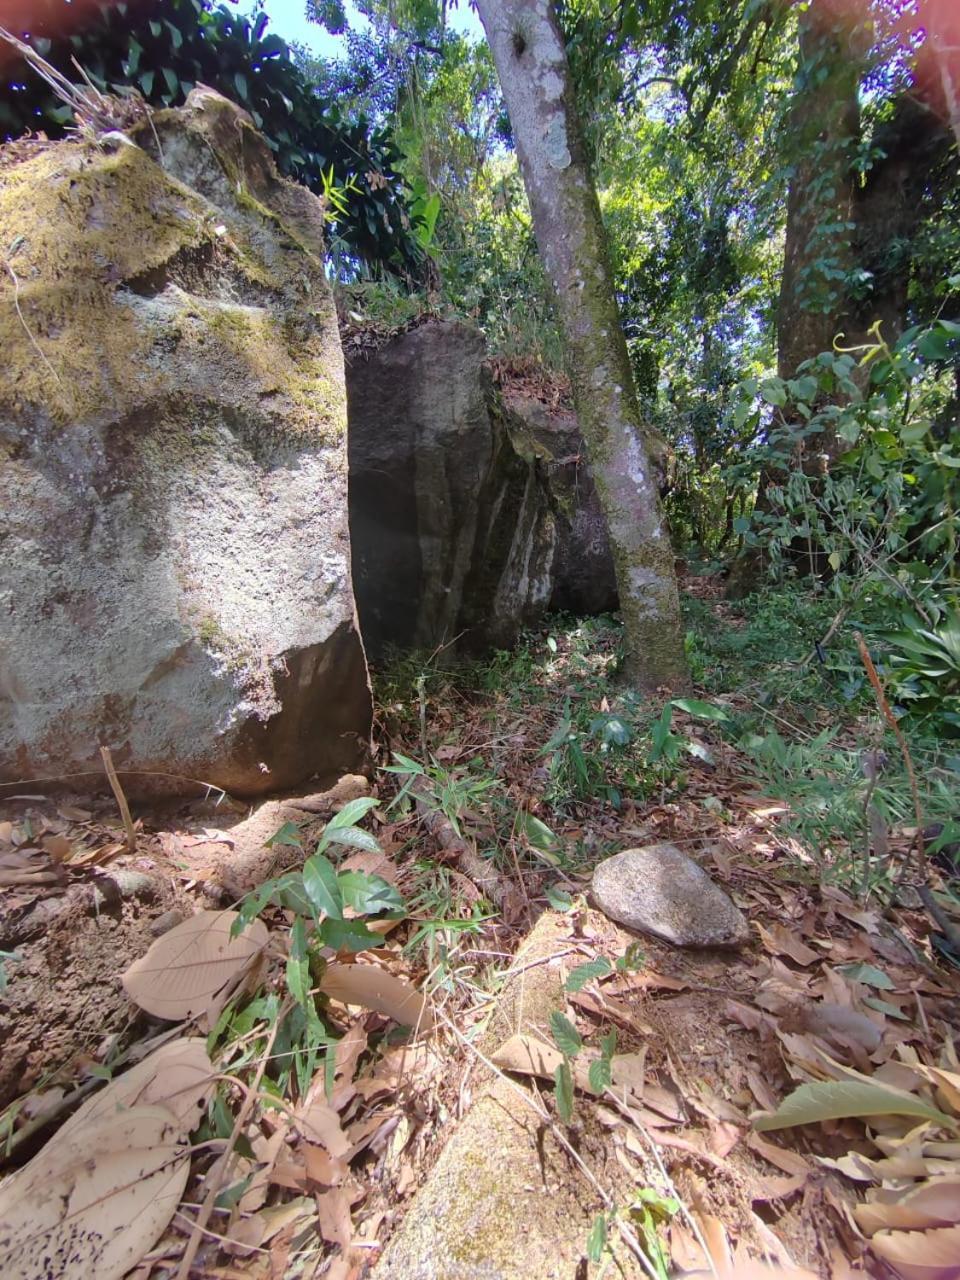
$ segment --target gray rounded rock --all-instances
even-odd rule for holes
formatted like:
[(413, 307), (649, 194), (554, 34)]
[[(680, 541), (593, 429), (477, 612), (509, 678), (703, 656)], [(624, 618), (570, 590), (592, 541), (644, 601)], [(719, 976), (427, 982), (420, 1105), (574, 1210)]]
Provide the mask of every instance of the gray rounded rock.
[(671, 843), (660, 843), (640, 848), (629, 849), (603, 860), (595, 869), (592, 882), (592, 895), (596, 904), (608, 917), (629, 928), (649, 933), (683, 947), (740, 947), (750, 940), (750, 929), (744, 915), (698, 864)]

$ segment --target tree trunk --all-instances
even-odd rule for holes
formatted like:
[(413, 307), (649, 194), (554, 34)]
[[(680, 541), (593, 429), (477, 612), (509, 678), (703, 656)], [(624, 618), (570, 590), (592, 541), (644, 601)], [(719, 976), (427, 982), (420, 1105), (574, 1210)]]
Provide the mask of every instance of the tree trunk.
[(852, 55), (838, 11), (837, 0), (815, 0), (799, 18), (799, 69), (786, 127), (793, 161), (788, 193), (784, 262), (777, 316), (778, 374), (786, 379), (795, 377), (799, 364), (830, 348), (843, 326), (847, 309), (847, 277), (852, 265), (851, 227), (856, 189), (853, 151), (859, 137), (858, 90), (861, 60)]
[(628, 677), (638, 688), (683, 687), (688, 682), (673, 555), (660, 504), (650, 448), (654, 438), (644, 430), (612, 282), (599, 206), (579, 127), (564, 45), (550, 0), (479, 0), (478, 8), (502, 86), (531, 209), (537, 243), (556, 298), (574, 400), (608, 526), (625, 629)]

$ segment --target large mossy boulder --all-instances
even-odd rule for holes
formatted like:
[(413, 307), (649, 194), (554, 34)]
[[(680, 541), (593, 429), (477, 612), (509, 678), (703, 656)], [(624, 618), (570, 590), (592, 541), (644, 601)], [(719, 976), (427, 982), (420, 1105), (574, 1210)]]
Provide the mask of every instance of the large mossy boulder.
[(354, 582), (363, 636), (370, 656), (379, 657), (388, 649), (476, 651), (512, 643), (523, 628), (536, 624), (551, 608), (595, 612), (616, 607), (617, 597), (605, 527), (572, 412), (547, 410), (532, 397), (500, 393), (486, 365), (486, 345), (480, 332), (457, 321), (421, 324), (348, 365), (350, 508)]
[(370, 693), (351, 589), (347, 502), (346, 413), (342, 358), (334, 310), (323, 267), (323, 211), (313, 194), (277, 176), (267, 147), (244, 114), (216, 94), (194, 91), (185, 109), (160, 113), (129, 136), (12, 148), (0, 160), (0, 242), (16, 275), (16, 307), (11, 276), (0, 316), (4, 366), (0, 390), (0, 780), (65, 777), (74, 788), (102, 784), (99, 745), (109, 745), (131, 791), (181, 790), (192, 777), (250, 796), (356, 768), (364, 758), (370, 726)]

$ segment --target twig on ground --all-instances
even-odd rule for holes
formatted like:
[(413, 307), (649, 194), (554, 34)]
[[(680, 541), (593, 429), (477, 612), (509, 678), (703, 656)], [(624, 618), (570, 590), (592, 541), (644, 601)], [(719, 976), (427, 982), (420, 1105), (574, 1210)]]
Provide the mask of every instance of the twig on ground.
[(101, 746), (100, 751), (106, 775), (117, 802), (126, 835), (126, 845), (128, 852), (133, 853), (137, 851), (137, 836), (136, 831), (127, 801), (112, 761), (111, 753), (109, 747)]

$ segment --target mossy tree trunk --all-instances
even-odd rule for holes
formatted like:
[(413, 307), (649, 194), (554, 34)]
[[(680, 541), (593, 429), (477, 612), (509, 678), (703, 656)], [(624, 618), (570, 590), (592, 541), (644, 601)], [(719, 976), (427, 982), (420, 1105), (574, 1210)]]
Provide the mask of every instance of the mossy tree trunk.
[(508, 108), (540, 253), (555, 294), (574, 400), (608, 526), (627, 641), (627, 677), (639, 688), (683, 687), (687, 680), (673, 553), (663, 515), (617, 307), (597, 197), (579, 127), (564, 45), (550, 0), (479, 0), (478, 7)]

